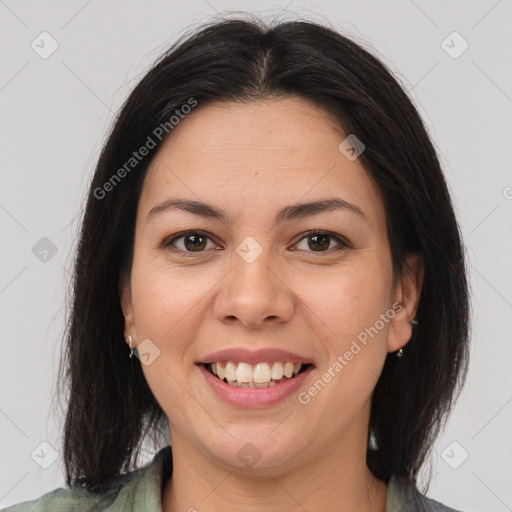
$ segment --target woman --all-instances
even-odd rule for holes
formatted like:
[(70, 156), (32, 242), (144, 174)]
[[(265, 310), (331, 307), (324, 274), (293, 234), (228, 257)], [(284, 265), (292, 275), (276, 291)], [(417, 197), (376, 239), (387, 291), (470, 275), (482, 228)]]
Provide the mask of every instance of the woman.
[[(325, 27), (306, 22), (289, 22), (266, 28), (260, 21), (234, 20), (213, 23), (177, 42), (140, 81), (123, 107), (103, 149), (90, 188), (75, 263), (73, 308), (68, 327), (64, 377), (70, 383), (63, 449), (68, 486), (7, 510), (120, 510), (207, 511), (230, 510), (385, 511), (454, 510), (424, 496), (416, 487), (417, 475), (459, 392), (467, 372), (469, 308), (463, 248), (449, 193), (432, 143), (411, 100), (381, 62), (349, 39)], [(171, 446), (161, 449), (150, 464), (137, 469), (136, 462), (145, 435), (168, 431)]]

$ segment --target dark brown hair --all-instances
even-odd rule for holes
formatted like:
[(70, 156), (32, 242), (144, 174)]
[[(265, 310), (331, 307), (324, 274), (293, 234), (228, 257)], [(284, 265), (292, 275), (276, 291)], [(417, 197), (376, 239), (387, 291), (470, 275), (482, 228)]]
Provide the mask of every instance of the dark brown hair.
[[(251, 101), (259, 98), (292, 96), (306, 99), (335, 116), (345, 133), (354, 134), (367, 146), (359, 159), (380, 190), (386, 209), (389, 240), (395, 276), (401, 274), (406, 253), (421, 253), (425, 266), (424, 281), (417, 314), (418, 323), (401, 359), (389, 353), (373, 395), (370, 418), (372, 440), (367, 453), (367, 464), (377, 477), (386, 481), (394, 474), (415, 480), (457, 396), (466, 377), (469, 349), (469, 301), (464, 251), (451, 199), (436, 152), (418, 112), (402, 86), (382, 62), (351, 39), (317, 23), (295, 21), (266, 26), (262, 21), (237, 19), (212, 22), (178, 40), (137, 84), (121, 109), (101, 153), (89, 191), (74, 264), (73, 291), (60, 376), (65, 386), (67, 406), (63, 446), (67, 484), (79, 483), (93, 492), (100, 489), (112, 478), (135, 467), (142, 439), (149, 433), (167, 429), (167, 420), (146, 382), (138, 359), (130, 359), (124, 337), (124, 321), (120, 304), (120, 277), (131, 269), (137, 203), (146, 172), (162, 141), (153, 135), (156, 127), (167, 124), (173, 113), (194, 98), (199, 106), (215, 101)], [(105, 186), (152, 134), (156, 144), (152, 151), (103, 194)]]

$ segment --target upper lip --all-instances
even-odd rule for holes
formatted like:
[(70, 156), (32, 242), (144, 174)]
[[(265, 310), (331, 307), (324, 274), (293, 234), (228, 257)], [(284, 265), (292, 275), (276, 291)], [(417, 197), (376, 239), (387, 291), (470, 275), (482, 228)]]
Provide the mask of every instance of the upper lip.
[(274, 362), (279, 361), (306, 364), (314, 364), (312, 359), (285, 350), (272, 348), (266, 348), (253, 351), (242, 347), (234, 347), (214, 352), (204, 357), (199, 363), (205, 364), (225, 361), (244, 362), (254, 364), (262, 362)]

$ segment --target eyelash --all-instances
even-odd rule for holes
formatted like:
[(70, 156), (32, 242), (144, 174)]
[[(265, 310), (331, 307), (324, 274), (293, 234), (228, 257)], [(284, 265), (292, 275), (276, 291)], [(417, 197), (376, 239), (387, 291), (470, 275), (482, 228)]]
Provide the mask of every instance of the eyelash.
[[(207, 250), (199, 251), (185, 251), (181, 249), (171, 248), (174, 242), (191, 234), (204, 236), (213, 242), (213, 241), (208, 233), (200, 230), (190, 230), (181, 232), (169, 238), (165, 239), (161, 245), (161, 249), (169, 250), (180, 253), (181, 256), (188, 257), (197, 254), (203, 253)], [(296, 245), (305, 239), (314, 235), (321, 235), (329, 237), (339, 243), (338, 247), (333, 248), (323, 251), (306, 251), (315, 254), (315, 253), (322, 254), (331, 254), (342, 250), (354, 248), (350, 243), (334, 233), (328, 231), (318, 230), (312, 230), (302, 234), (302, 236), (299, 240)]]

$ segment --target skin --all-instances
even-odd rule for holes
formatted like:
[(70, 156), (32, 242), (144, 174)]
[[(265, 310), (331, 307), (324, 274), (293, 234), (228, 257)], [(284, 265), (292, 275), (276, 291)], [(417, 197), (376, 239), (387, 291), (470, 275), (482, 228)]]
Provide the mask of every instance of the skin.
[[(168, 417), (175, 471), (163, 489), (163, 512), (192, 510), (207, 511), (385, 511), (387, 485), (373, 476), (365, 462), (371, 397), (388, 352), (395, 352), (409, 341), (423, 279), (422, 263), (417, 255), (409, 255), (403, 278), (394, 279), (383, 203), (378, 190), (358, 160), (350, 161), (337, 148), (346, 135), (328, 113), (301, 98), (259, 100), (244, 104), (218, 103), (200, 105), (174, 128), (149, 168), (137, 209), (132, 274), (120, 284), (126, 335), (132, 336), (134, 347), (147, 338), (159, 348), (161, 354), (149, 365), (142, 367), (149, 386)], [(271, 347), (284, 349), (315, 360), (315, 368), (299, 391), (307, 390), (346, 351), (359, 334), (397, 303), (403, 307), (306, 406), (293, 394), (275, 405), (259, 408), (237, 408), (220, 400), (212, 391), (195, 364), (214, 351), (239, 345), (252, 350)], [(345, 210), (326, 212), (272, 225), (276, 212), (284, 206), (334, 197), (341, 198), (363, 210), (364, 217)], [(225, 210), (228, 221), (207, 219), (174, 208), (147, 219), (149, 211), (156, 205), (172, 197), (202, 201)], [(210, 235), (197, 252), (188, 238), (180, 238), (167, 248), (160, 247), (165, 240), (185, 230), (202, 230)], [(334, 237), (319, 248), (304, 233), (310, 230), (328, 230), (350, 242), (352, 248), (341, 247)], [(240, 257), (235, 248), (251, 235), (264, 251), (250, 264)], [(253, 467), (246, 468), (236, 454), (248, 442), (254, 443), (262, 457)]]

